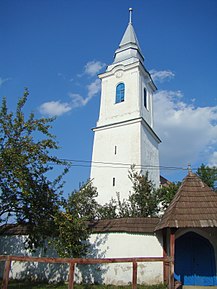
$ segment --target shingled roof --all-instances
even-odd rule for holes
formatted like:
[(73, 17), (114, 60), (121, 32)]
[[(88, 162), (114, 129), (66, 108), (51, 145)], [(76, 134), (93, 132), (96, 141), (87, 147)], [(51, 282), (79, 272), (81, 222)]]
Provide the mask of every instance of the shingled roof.
[[(158, 222), (159, 222), (159, 218), (151, 217), (142, 217), (140, 218), (124, 218), (112, 219), (100, 220), (92, 222), (88, 224), (90, 228), (91, 228), (93, 233), (101, 233), (120, 232), (133, 233), (137, 234), (148, 233), (153, 233)], [(2, 226), (0, 228), (0, 233), (3, 235), (28, 235), (28, 230), (27, 226), (23, 225), (10, 224), (12, 225), (8, 225)]]
[(162, 217), (160, 221), (156, 227), (156, 231), (164, 228), (176, 228), (199, 227), (217, 227), (217, 193), (215, 192), (209, 187), (195, 174), (190, 171), (183, 181), (181, 185), (174, 198)]
[(104, 233), (115, 232), (138, 233), (153, 233), (158, 222), (159, 222), (159, 218), (153, 218), (149, 217), (147, 218), (143, 217), (139, 218), (123, 218), (107, 220), (100, 220), (96, 222), (91, 225), (94, 234), (95, 233), (101, 233), (106, 232)]
[(13, 224), (6, 224), (8, 225), (4, 225), (0, 226), (0, 235), (28, 235), (28, 229), (27, 225)]

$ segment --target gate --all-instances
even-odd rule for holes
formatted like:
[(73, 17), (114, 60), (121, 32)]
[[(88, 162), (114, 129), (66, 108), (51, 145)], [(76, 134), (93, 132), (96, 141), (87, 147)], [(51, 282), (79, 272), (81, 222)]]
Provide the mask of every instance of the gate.
[(181, 281), (183, 285), (213, 286), (217, 285), (216, 270), (215, 258), (214, 249), (212, 245), (208, 240), (201, 236), (193, 232), (189, 232), (178, 238), (175, 243), (175, 272), (174, 276), (176, 280)]

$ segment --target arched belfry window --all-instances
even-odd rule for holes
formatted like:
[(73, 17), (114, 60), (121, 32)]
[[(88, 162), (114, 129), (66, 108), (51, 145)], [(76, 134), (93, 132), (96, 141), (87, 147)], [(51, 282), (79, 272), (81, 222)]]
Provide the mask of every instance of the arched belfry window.
[(125, 84), (123, 83), (119, 83), (116, 88), (116, 101), (114, 102), (119, 103), (124, 101), (125, 93)]
[(144, 90), (144, 106), (147, 110), (147, 92), (145, 87)]

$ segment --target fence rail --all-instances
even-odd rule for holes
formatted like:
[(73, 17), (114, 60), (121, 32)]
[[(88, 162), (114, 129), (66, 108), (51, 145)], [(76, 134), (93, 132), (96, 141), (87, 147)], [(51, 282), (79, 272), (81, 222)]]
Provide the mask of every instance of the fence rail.
[[(169, 264), (170, 271), (171, 275), (173, 271), (173, 266), (174, 262), (173, 258), (169, 257), (145, 257), (123, 258), (66, 258), (58, 258), (36, 257), (19, 256), (5, 255), (0, 255), (0, 261), (4, 261), (5, 265), (2, 285), (2, 289), (8, 289), (9, 277), (11, 266), (11, 261), (28, 262), (32, 262), (55, 263), (61, 263), (68, 264), (69, 266), (68, 285), (68, 289), (73, 289), (74, 285), (75, 265), (78, 264), (87, 264), (124, 263), (132, 263), (133, 267), (132, 274), (132, 289), (137, 289), (137, 262), (163, 262)], [(172, 288), (172, 284), (169, 284), (169, 288)], [(171, 279), (169, 277), (169, 282)]]

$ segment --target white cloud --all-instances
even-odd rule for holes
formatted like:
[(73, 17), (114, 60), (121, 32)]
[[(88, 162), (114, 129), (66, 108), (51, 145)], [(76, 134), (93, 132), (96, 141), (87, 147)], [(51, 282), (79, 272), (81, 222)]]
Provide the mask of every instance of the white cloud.
[(97, 79), (88, 85), (87, 86), (87, 95), (89, 95), (85, 98), (83, 97), (79, 94), (74, 93), (70, 93), (69, 95), (71, 99), (71, 106), (72, 108), (79, 107), (87, 105), (87, 104), (96, 94), (100, 92), (101, 86), (101, 81), (98, 79)]
[(162, 83), (163, 82), (167, 80), (170, 80), (175, 77), (175, 75), (172, 71), (168, 70), (157, 71), (153, 69), (149, 71), (151, 72), (150, 73), (152, 77), (153, 81), (154, 81), (158, 82), (157, 81)]
[(212, 153), (209, 159), (209, 161), (208, 165), (212, 167), (212, 166), (216, 166), (217, 168), (217, 151), (216, 151)]
[(2, 79), (4, 78), (0, 77), (0, 87), (6, 82), (10, 80), (12, 78), (8, 78)]
[(87, 63), (84, 68), (84, 74), (91, 76), (91, 77), (97, 75), (101, 69), (105, 67), (106, 65), (106, 64), (99, 61), (91, 61), (87, 62)]
[(188, 104), (182, 101), (182, 93), (179, 91), (159, 91), (154, 97), (155, 128), (162, 141), (160, 145), (160, 153), (161, 165), (178, 166), (185, 166), (185, 168), (190, 161), (191, 165), (195, 162), (206, 163), (209, 161), (216, 162), (216, 156), (217, 142), (217, 106), (213, 107), (197, 107), (192, 104)]
[(46, 102), (41, 105), (39, 109), (40, 113), (44, 115), (53, 116), (59, 116), (65, 113), (70, 111), (72, 109), (69, 103), (63, 103), (59, 101), (49, 101), (51, 102)]
[(100, 79), (96, 79), (96, 80), (92, 82), (92, 83), (87, 86), (88, 92), (88, 98), (90, 98), (90, 99), (100, 91), (101, 87), (101, 83)]
[(69, 93), (69, 95), (71, 99), (70, 103), (71, 107), (72, 108), (81, 107), (86, 105), (88, 101), (86, 97), (86, 99), (81, 96), (80, 94), (74, 93)]
[(87, 86), (87, 97), (85, 98), (81, 95), (77, 93), (69, 93), (70, 98), (68, 102), (52, 101), (43, 103), (39, 108), (40, 113), (44, 115), (53, 116), (59, 116), (64, 114), (65, 113), (70, 111), (75, 108), (79, 107), (86, 106), (89, 101), (97, 94), (100, 92), (101, 86), (101, 82), (98, 78), (88, 85)]

